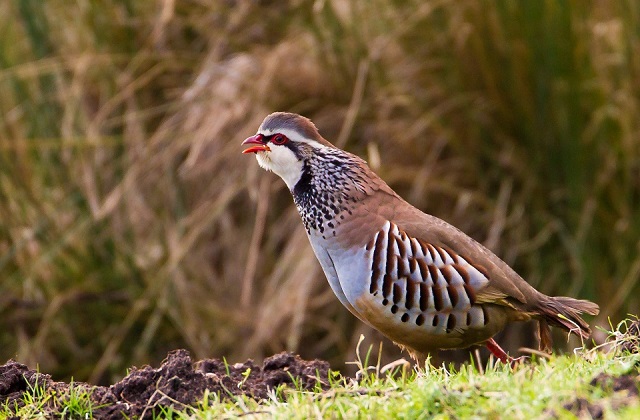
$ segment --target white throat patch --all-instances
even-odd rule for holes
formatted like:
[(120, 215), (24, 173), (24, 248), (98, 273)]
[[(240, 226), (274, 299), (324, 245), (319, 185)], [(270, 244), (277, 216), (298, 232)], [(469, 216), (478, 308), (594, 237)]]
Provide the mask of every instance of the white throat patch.
[(303, 162), (297, 159), (294, 153), (285, 146), (270, 145), (271, 152), (257, 152), (256, 158), (260, 166), (267, 171), (271, 171), (282, 178), (292, 192), (302, 174)]

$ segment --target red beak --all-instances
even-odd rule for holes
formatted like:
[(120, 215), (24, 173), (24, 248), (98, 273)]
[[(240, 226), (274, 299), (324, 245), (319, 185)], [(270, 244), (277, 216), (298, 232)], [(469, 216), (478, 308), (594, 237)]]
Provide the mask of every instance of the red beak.
[(257, 134), (246, 139), (242, 143), (242, 145), (254, 145), (242, 151), (243, 154), (252, 153), (256, 153), (260, 152), (271, 151), (267, 145), (264, 140), (264, 136), (261, 134)]

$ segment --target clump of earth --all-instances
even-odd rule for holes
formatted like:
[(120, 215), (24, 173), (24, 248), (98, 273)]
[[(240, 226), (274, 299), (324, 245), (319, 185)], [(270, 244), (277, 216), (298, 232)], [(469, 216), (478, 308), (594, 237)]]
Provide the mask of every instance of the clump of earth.
[[(106, 419), (139, 418), (151, 418), (163, 408), (171, 407), (180, 410), (200, 402), (206, 391), (220, 395), (220, 399), (231, 398), (237, 395), (246, 395), (256, 399), (266, 399), (271, 391), (283, 386), (304, 390), (326, 390), (329, 386), (329, 363), (321, 360), (306, 361), (291, 353), (281, 353), (265, 359), (261, 366), (251, 361), (229, 365), (217, 359), (207, 359), (194, 363), (186, 350), (171, 351), (158, 369), (147, 366), (132, 369), (125, 378), (110, 387), (94, 386), (84, 383), (73, 383), (73, 389), (90, 391), (94, 418)], [(10, 360), (0, 368), (0, 405), (19, 406), (24, 403), (23, 394), (36, 386), (42, 386), (60, 396), (69, 395), (71, 384), (53, 381), (49, 375), (37, 372), (20, 363)], [(59, 408), (52, 404), (45, 416), (54, 418)]]

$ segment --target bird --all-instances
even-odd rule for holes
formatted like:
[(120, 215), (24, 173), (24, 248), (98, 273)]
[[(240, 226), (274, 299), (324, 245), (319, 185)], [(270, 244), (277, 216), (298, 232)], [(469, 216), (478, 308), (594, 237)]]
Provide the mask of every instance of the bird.
[(591, 331), (582, 314), (597, 315), (600, 307), (593, 302), (560, 296), (552, 297), (539, 292), (490, 250), (452, 225), (413, 206), (402, 198), (359, 157), (335, 146), (322, 136), (312, 121), (301, 115), (285, 112), (275, 112), (266, 117), (255, 134), (242, 142), (244, 155), (254, 153), (260, 167), (281, 177), (292, 195), (312, 248), (335, 295), (352, 314), (393, 341), (415, 358), (440, 349), (466, 348), (484, 345), (501, 362), (515, 364), (519, 359), (508, 355), (493, 337), (511, 322), (537, 320), (540, 348), (549, 352), (552, 345), (550, 326), (560, 327), (587, 340)]

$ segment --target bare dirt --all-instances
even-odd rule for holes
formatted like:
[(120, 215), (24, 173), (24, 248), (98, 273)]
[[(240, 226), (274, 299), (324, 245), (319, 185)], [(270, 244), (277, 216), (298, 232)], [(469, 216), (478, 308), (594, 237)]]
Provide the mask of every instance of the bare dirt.
[[(329, 386), (329, 363), (321, 360), (306, 361), (290, 353), (281, 353), (267, 358), (260, 367), (251, 361), (229, 365), (217, 359), (205, 359), (194, 364), (187, 350), (176, 350), (169, 353), (166, 359), (158, 369), (147, 366), (132, 369), (128, 375), (120, 381), (108, 387), (91, 385), (84, 383), (73, 383), (74, 390), (90, 390), (94, 419), (151, 418), (164, 408), (171, 407), (181, 410), (202, 400), (205, 390), (218, 395), (224, 399), (243, 394), (256, 399), (266, 399), (270, 390), (286, 387), (305, 390), (326, 390)], [(53, 381), (49, 375), (29, 369), (24, 365), (11, 360), (0, 368), (0, 405), (7, 403), (11, 406), (24, 404), (22, 395), (36, 386), (43, 386), (63, 399), (70, 394), (70, 384)], [(47, 417), (60, 417), (60, 406), (53, 397), (49, 406), (45, 407)]]

